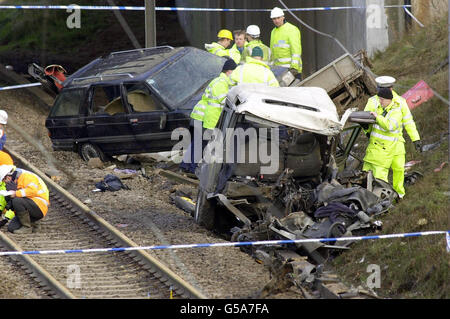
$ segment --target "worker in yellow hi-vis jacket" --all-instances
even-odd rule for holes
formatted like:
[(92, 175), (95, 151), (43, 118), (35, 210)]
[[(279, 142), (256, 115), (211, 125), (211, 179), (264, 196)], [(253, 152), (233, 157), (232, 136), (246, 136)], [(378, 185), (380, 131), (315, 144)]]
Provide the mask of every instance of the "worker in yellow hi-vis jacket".
[[(388, 76), (380, 76), (375, 79), (379, 88), (388, 88), (392, 93), (393, 97), (393, 101), (398, 102), (400, 105), (402, 115), (401, 124), (399, 128), (400, 132), (399, 136), (399, 140), (394, 151), (391, 167), (393, 174), (393, 188), (398, 194), (401, 199), (405, 194), (404, 181), (404, 176), (405, 168), (404, 170), (405, 160), (405, 140), (403, 136), (403, 127), (405, 129), (412, 142), (413, 142), (417, 151), (421, 151), (421, 145), (420, 136), (418, 132), (411, 112), (405, 99), (399, 95), (393, 90), (393, 86), (396, 80), (392, 77)], [(370, 108), (373, 109), (379, 102), (379, 97), (376, 95), (369, 99), (366, 108)]]
[(218, 41), (210, 44), (205, 44), (205, 49), (209, 52), (218, 56), (223, 57), (229, 57), (234, 60), (236, 64), (240, 62), (241, 55), (236, 51), (228, 49), (233, 41), (233, 37), (232, 32), (226, 29), (223, 29), (218, 32), (217, 38), (218, 36)]
[(289, 69), (297, 78), (301, 78), (302, 68), (302, 61), (301, 56), (302, 52), (301, 39), (301, 33), (299, 28), (288, 22), (285, 22), (285, 18), (283, 10), (277, 7), (275, 7), (271, 12), (270, 16), (275, 26), (271, 33), (270, 44), (270, 49), (272, 53), (273, 65), (281, 66)]
[[(367, 171), (372, 170), (374, 177), (388, 182), (388, 176), (389, 170), (395, 158), (398, 162), (405, 162), (405, 153), (401, 154), (396, 154), (399, 147), (402, 131), (401, 129), (402, 117), (401, 107), (399, 102), (393, 100), (393, 96), (391, 90), (387, 88), (380, 88), (377, 95), (378, 97), (377, 103), (369, 99), (364, 111), (368, 111), (376, 117), (376, 123), (372, 124), (365, 130), (366, 134), (370, 134), (369, 142), (364, 159), (363, 171)], [(400, 189), (393, 187), (398, 193)]]
[(278, 81), (268, 65), (262, 61), (264, 55), (263, 50), (259, 47), (254, 47), (252, 50), (252, 57), (247, 57), (244, 64), (237, 67), (230, 76), (233, 85), (236, 85), (248, 83), (260, 83), (265, 84), (269, 86), (279, 87), (280, 86)]

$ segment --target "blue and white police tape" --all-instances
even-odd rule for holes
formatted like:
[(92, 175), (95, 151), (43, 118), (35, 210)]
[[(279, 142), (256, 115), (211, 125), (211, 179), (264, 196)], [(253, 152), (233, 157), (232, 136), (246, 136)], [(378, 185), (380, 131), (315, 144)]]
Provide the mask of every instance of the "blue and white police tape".
[[(21, 10), (30, 9), (53, 10), (71, 10), (75, 9), (84, 10), (109, 10), (132, 11), (145, 11), (145, 6), (105, 6), (61, 5), (0, 5), (0, 9), (23, 9)], [(241, 8), (237, 9), (231, 8), (199, 8), (177, 7), (155, 7), (155, 11), (193, 11), (232, 12), (267, 12), (273, 9), (251, 9)], [(366, 9), (366, 6), (356, 6), (346, 7), (343, 6), (339, 7), (321, 7), (299, 8), (292, 8), (291, 11), (324, 11), (337, 10), (360, 9)], [(411, 7), (411, 5), (391, 5), (383, 7), (386, 8)]]
[(447, 250), (450, 250), (450, 240), (449, 238), (450, 230), (446, 231), (433, 231), (410, 233), (396, 234), (380, 235), (351, 237), (329, 238), (300, 239), (296, 240), (270, 240), (264, 241), (242, 242), (205, 243), (201, 244), (159, 245), (134, 247), (110, 248), (75, 249), (67, 250), (45, 250), (23, 251), (10, 251), (0, 252), (0, 256), (11, 255), (61, 254), (78, 253), (113, 252), (118, 252), (138, 250), (151, 250), (174, 249), (199, 248), (224, 247), (231, 247), (269, 245), (273, 245), (296, 244), (318, 242), (322, 243), (326, 242), (349, 241), (353, 241), (373, 239), (403, 238), (424, 236), (446, 234), (447, 242)]
[(423, 28), (424, 26), (413, 14), (409, 11), (406, 5), (404, 6), (403, 7), (405, 12), (412, 18)]
[(25, 10), (29, 9), (42, 10), (58, 10), (60, 9), (65, 10), (69, 9), (71, 10), (75, 9), (88, 10), (127, 10), (136, 11), (136, 10), (140, 11), (145, 10), (145, 7), (121, 6), (89, 6), (67, 5), (0, 5), (0, 9), (20, 9)]
[(449, 254), (450, 252), (450, 231), (446, 233), (447, 251)]
[(39, 86), (42, 84), (38, 82), (35, 83), (25, 84), (23, 84), (17, 85), (5, 87), (0, 87), (0, 91), (4, 90), (8, 90), (22, 88), (30, 87)]

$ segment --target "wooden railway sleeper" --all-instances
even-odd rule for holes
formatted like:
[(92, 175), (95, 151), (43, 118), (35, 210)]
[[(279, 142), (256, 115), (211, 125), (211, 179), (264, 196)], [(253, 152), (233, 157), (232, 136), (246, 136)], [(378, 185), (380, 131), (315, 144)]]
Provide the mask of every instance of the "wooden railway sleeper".
[[(108, 223), (96, 213), (91, 210), (72, 195), (37, 169), (25, 159), (15, 152), (8, 149), (7, 151), (13, 156), (14, 162), (24, 168), (34, 172), (44, 180), (53, 195), (57, 192), (56, 196), (51, 197), (57, 201), (64, 212), (60, 212), (63, 214), (74, 210), (74, 207), (79, 209), (81, 213), (78, 217), (81, 223), (91, 226), (99, 226), (112, 234), (105, 236), (112, 242), (122, 244), (119, 246), (137, 246), (137, 245)], [(187, 290), (189, 297), (200, 298), (206, 298), (202, 294), (193, 287), (184, 281), (163, 264), (146, 252), (147, 251), (138, 250), (129, 255), (134, 261), (143, 261), (148, 266), (156, 270), (150, 269), (145, 273), (152, 274), (156, 278), (163, 278), (160, 282), (166, 284), (170, 284), (174, 289), (180, 287)], [(41, 275), (38, 276), (47, 287), (51, 284), (54, 289), (54, 283), (49, 282), (49, 277), (44, 277), (40, 276), (46, 272), (28, 255), (17, 255), (19, 259), (28, 264), (32, 263), (35, 270), (40, 269)], [(62, 296), (72, 298), (74, 297), (68, 290), (66, 294), (57, 293)], [(99, 231), (91, 229), (98, 237)], [(141, 269), (144, 268), (138, 264)], [(65, 290), (64, 286), (61, 290)]]

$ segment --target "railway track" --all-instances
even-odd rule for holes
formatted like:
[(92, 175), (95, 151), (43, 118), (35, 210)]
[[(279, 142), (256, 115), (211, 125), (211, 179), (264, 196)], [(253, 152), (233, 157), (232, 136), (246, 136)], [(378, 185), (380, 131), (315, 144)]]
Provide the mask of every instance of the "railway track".
[[(15, 255), (10, 257), (19, 262), (29, 275), (36, 280), (49, 297), (62, 298), (153, 298), (157, 299), (174, 298), (206, 298), (198, 290), (169, 269), (162, 263), (144, 251), (137, 250), (123, 252), (32, 255)], [(40, 222), (40, 227), (39, 231), (30, 235), (9, 234), (4, 228), (0, 233), (0, 251), (58, 250), (99, 248), (130, 247), (137, 245), (54, 182), (14, 151), (7, 150), (13, 156), (16, 166), (32, 171), (41, 177), (46, 183), (50, 191), (50, 200), (51, 204), (48, 214)]]
[[(37, 281), (50, 297), (61, 298), (171, 298), (206, 298), (202, 294), (144, 251), (126, 251), (128, 252), (43, 255), (18, 255), (10, 257), (18, 260), (29, 275)], [(21, 251), (30, 250), (104, 248), (107, 247), (129, 247), (137, 245), (59, 186), (12, 150), (8, 150), (19, 167), (33, 171), (43, 178), (51, 192), (51, 207), (49, 213), (41, 222), (41, 231), (32, 235), (9, 235), (4, 229), (0, 231), (0, 251), (11, 250)], [(342, 283), (334, 273), (328, 272), (319, 277), (314, 287), (301, 288), (304, 298), (319, 299), (370, 299), (379, 297), (367, 292), (351, 289)], [(158, 173), (179, 183), (197, 184), (197, 181), (183, 178), (172, 172), (162, 170)], [(44, 101), (38, 96), (38, 101)]]

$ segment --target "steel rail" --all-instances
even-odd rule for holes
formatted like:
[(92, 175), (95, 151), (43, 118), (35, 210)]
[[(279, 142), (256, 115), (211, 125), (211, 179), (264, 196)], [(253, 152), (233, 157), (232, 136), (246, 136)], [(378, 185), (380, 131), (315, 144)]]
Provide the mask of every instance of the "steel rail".
[[(118, 244), (123, 247), (139, 247), (138, 245), (88, 207), (69, 192), (59, 185), (15, 151), (4, 148), (13, 158), (16, 166), (32, 171), (44, 180), (50, 190), (61, 196), (72, 205), (76, 207), (89, 221), (89, 222), (99, 233), (103, 232), (103, 236), (110, 236)], [(207, 297), (199, 290), (175, 273), (160, 261), (143, 250), (135, 250), (128, 253), (144, 268), (155, 274), (167, 287), (172, 287), (176, 294), (185, 298), (206, 299)], [(59, 282), (47, 271), (28, 255), (19, 255), (15, 257), (20, 259), (42, 282), (53, 290), (55, 294), (62, 298), (76, 298), (64, 285)], [(5, 234), (0, 231), (0, 238), (10, 250), (22, 251), (21, 247)]]

